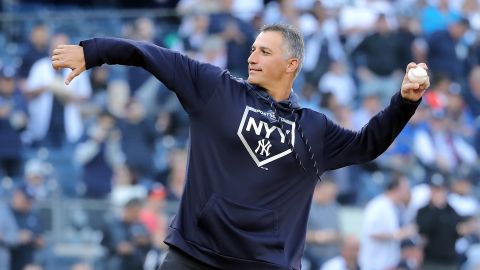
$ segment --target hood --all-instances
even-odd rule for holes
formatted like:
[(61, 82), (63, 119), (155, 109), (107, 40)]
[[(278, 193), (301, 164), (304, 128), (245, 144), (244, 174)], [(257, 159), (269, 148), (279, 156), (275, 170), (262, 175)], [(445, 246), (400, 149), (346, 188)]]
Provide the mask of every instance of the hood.
[(298, 96), (294, 91), (293, 89), (291, 90), (289, 98), (285, 100), (283, 100), (279, 102), (275, 101), (268, 93), (267, 90), (259, 86), (254, 85), (250, 85), (249, 89), (255, 93), (258, 97), (270, 103), (269, 100), (273, 101), (273, 104), (278, 108), (286, 111), (297, 110), (301, 109), (300, 105), (298, 100), (299, 100)]

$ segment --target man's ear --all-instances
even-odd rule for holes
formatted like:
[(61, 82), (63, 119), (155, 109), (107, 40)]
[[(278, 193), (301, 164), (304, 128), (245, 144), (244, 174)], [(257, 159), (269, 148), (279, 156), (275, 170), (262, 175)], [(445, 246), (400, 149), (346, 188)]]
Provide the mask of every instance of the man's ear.
[(289, 73), (295, 73), (299, 67), (299, 60), (296, 58), (290, 58), (288, 61), (286, 72)]

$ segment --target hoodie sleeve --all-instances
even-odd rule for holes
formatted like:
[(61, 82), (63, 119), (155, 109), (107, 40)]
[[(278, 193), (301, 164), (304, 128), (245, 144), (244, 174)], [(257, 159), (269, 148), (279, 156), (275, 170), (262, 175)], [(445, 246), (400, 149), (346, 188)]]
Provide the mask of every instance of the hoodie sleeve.
[(87, 69), (104, 64), (117, 64), (142, 67), (153, 75), (177, 95), (182, 105), (188, 113), (193, 113), (200, 110), (208, 101), (218, 87), (220, 79), (225, 72), (218, 67), (208, 64), (198, 62), (187, 57), (177, 52), (145, 42), (116, 38), (95, 38), (80, 42), (80, 46), (84, 47), (84, 52)]
[(414, 113), (420, 102), (411, 102), (406, 100), (401, 97), (400, 93), (396, 93), (391, 100), (390, 105), (373, 117), (360, 131), (356, 132), (345, 129), (327, 119), (325, 127), (324, 149), (323, 158), (326, 170), (331, 170), (350, 165), (362, 163), (370, 161), (374, 159), (384, 152), (391, 144), (407, 123)]

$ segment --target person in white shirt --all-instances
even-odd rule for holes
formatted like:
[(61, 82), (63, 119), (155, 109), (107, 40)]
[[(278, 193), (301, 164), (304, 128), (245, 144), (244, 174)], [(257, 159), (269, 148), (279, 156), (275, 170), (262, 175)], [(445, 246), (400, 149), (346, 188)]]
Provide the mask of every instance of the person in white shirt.
[(354, 236), (348, 236), (343, 239), (341, 249), (341, 254), (325, 262), (319, 270), (359, 270), (358, 260), (359, 244), (358, 239)]
[(396, 266), (400, 258), (400, 241), (415, 234), (415, 230), (413, 226), (409, 225), (403, 226), (404, 216), (402, 211), (410, 198), (410, 190), (408, 180), (404, 175), (395, 175), (388, 184), (385, 192), (371, 200), (366, 206), (364, 214), (364, 220), (359, 259), (361, 269), (374, 270), (385, 270)]
[(480, 205), (477, 199), (472, 193), (472, 185), (470, 181), (465, 177), (458, 176), (453, 179), (451, 186), (451, 192), (448, 196), (448, 202), (460, 216), (464, 217), (475, 216), (479, 214), (480, 210)]
[[(35, 62), (30, 71), (27, 81), (27, 85), (26, 94), (29, 99), (29, 112), (30, 120), (24, 134), (23, 139), (28, 143), (39, 143), (43, 146), (56, 146), (61, 147), (64, 142), (75, 142), (80, 138), (83, 133), (83, 126), (79, 108), (80, 103), (89, 98), (91, 94), (91, 87), (90, 82), (86, 73), (79, 76), (78, 80), (67, 86), (63, 83), (64, 79), (68, 74), (69, 70), (65, 69), (57, 71), (52, 67), (50, 57), (46, 57)], [(67, 35), (62, 34), (58, 34), (53, 37), (51, 47), (53, 49), (59, 44), (64, 44), (70, 41)], [(54, 139), (49, 135), (55, 133)], [(52, 129), (57, 129), (53, 133)]]

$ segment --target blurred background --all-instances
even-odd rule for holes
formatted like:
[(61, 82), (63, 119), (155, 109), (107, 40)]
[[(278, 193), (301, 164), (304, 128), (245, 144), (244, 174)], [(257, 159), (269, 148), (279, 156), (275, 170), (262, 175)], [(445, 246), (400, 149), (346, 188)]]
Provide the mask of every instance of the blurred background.
[(175, 213), (183, 188), (189, 138), (189, 119), (175, 96), (163, 84), (141, 69), (116, 66), (97, 67), (79, 76), (67, 88), (62, 82), (68, 71), (53, 71), (49, 58), (50, 50), (58, 44), (73, 43), (93, 37), (112, 36), (147, 41), (182, 52), (190, 57), (228, 69), (235, 76), (246, 78), (249, 49), (262, 24), (289, 23), (299, 28), (305, 37), (305, 56), (303, 69), (295, 81), (294, 91), (299, 95), (302, 106), (320, 111), (345, 128), (359, 130), (389, 102), (391, 96), (399, 89), (406, 65), (411, 61), (428, 63), (431, 86), (414, 116), (390, 148), (373, 162), (325, 173), (315, 192), (308, 227), (303, 269), (321, 270), (450, 269), (480, 269), (480, 230), (478, 225), (480, 186), (480, 0), (137, 0), (71, 1), (1, 0), (0, 8), (0, 270), (30, 270), (157, 269), (166, 249), (163, 240), (167, 226)]

